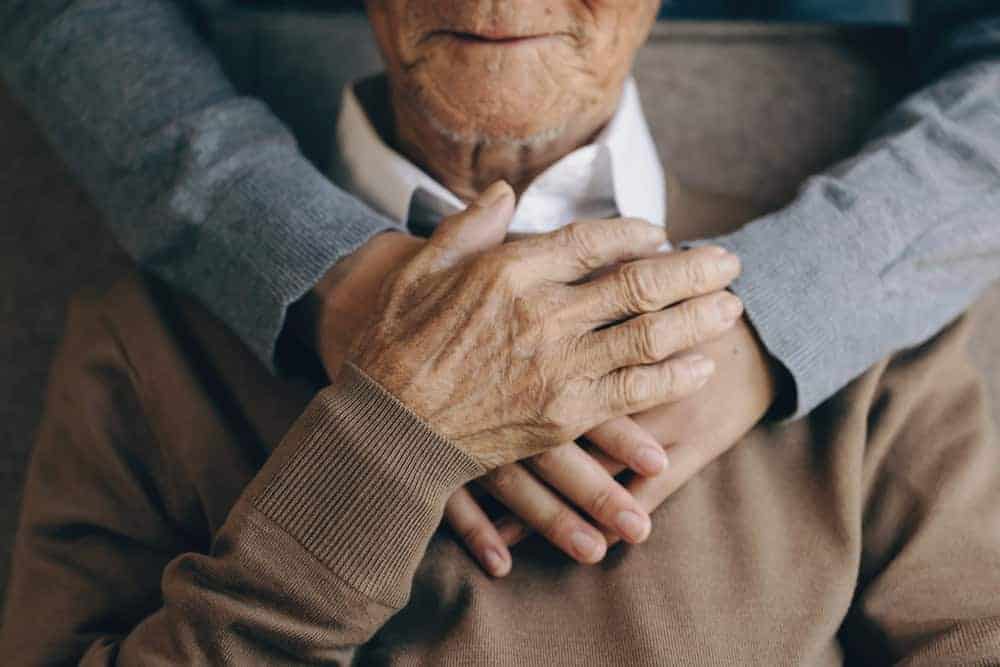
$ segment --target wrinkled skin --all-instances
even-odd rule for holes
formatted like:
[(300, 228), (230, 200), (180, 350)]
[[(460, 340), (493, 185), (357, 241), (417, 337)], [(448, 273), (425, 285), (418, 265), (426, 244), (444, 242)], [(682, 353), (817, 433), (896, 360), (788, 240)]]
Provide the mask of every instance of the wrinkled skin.
[[(388, 141), (468, 202), (495, 178), (506, 178), (521, 190), (540, 171), (593, 136), (610, 117), (636, 49), (646, 37), (659, 3), (640, 0), (593, 2), (562, 0), (494, 2), (427, 0), (369, 0), (369, 14), (389, 69), (397, 134)], [(690, 398), (650, 409), (641, 415), (616, 419), (588, 433), (592, 448), (565, 443), (528, 460), (496, 468), (469, 489), (484, 488), (514, 513), (495, 527), (468, 489), (457, 492), (446, 507), (446, 520), (488, 572), (502, 577), (512, 564), (508, 547), (533, 528), (577, 561), (590, 564), (603, 558), (607, 545), (621, 538), (636, 544), (649, 536), (651, 511), (706, 464), (731, 446), (758, 421), (774, 398), (774, 384), (766, 355), (745, 319), (719, 342), (696, 350), (716, 360), (719, 378)], [(334, 267), (315, 291), (318, 312), (304, 324), (332, 378), (362, 323), (380, 305), (376, 297), (387, 276), (421, 249), (424, 242), (397, 232), (379, 235)], [(733, 228), (712, 197), (692, 215), (675, 205), (685, 197), (671, 193), (671, 231), (696, 236)], [(554, 37), (510, 44), (489, 43), (492, 38), (551, 33)], [(626, 466), (639, 474), (627, 482), (611, 477)], [(662, 447), (669, 444), (670, 467)]]
[[(489, 471), (575, 438), (603, 421), (681, 399), (704, 385), (715, 365), (702, 355), (675, 355), (694, 344), (715, 338), (733, 326), (736, 319), (724, 305), (736, 299), (722, 291), (739, 272), (739, 259), (715, 247), (640, 260), (665, 240), (663, 230), (641, 221), (607, 220), (578, 223), (552, 234), (501, 245), (514, 207), (513, 191), (498, 183), (464, 213), (444, 221), (426, 246), (384, 284), (372, 319), (357, 340), (349, 359)], [(596, 270), (625, 262), (609, 273), (586, 281)]]
[(469, 199), (497, 179), (504, 178), (519, 190), (542, 169), (591, 138), (613, 114), (638, 47), (645, 41), (660, 4), (656, 0), (368, 0), (368, 14), (387, 68), (396, 120), (397, 142), (406, 154), (460, 196)]

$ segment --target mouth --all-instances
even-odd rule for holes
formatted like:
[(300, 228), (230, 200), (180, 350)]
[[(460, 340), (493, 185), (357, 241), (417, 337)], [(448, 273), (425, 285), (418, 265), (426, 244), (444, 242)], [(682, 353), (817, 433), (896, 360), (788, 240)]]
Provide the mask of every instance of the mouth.
[(515, 35), (499, 33), (489, 34), (473, 33), (449, 30), (435, 31), (428, 35), (426, 39), (443, 38), (472, 46), (483, 46), (512, 47), (538, 43), (553, 38), (560, 37), (555, 33), (545, 33), (526, 35)]

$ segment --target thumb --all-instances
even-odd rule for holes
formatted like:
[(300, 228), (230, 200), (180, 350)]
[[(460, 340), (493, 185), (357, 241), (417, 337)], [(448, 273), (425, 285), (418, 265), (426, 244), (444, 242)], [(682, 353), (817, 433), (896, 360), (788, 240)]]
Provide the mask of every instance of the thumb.
[(439, 269), (452, 266), (469, 257), (483, 252), (501, 244), (506, 236), (513, 215), (515, 203), (514, 193), (509, 184), (502, 180), (494, 183), (488, 188), (462, 212), (447, 218), (438, 226), (429, 240), (429, 244), (436, 249), (434, 265)]

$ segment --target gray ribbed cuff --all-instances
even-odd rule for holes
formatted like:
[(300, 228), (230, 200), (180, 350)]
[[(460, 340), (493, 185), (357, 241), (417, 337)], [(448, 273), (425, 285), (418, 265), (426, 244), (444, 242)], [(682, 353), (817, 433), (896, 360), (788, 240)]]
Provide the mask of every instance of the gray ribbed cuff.
[[(846, 330), (853, 324), (863, 327), (866, 323), (857, 323), (855, 298), (862, 293), (878, 298), (879, 290), (873, 287), (870, 273), (866, 268), (843, 263), (847, 249), (831, 249), (824, 244), (831, 239), (815, 232), (823, 225), (849, 224), (820, 197), (805, 190), (802, 196), (788, 208), (758, 220), (729, 235), (685, 245), (719, 245), (739, 256), (743, 265), (742, 275), (729, 287), (744, 303), (745, 313), (769, 354), (783, 365), (792, 381), (794, 395), (780, 396), (778, 404), (789, 409), (774, 417), (793, 420), (803, 417), (862, 372), (870, 363), (871, 349)], [(843, 229), (841, 238), (851, 238), (851, 230)], [(855, 253), (853, 257), (865, 257), (864, 253)]]
[(284, 325), (287, 309), (304, 295), (342, 257), (348, 255), (378, 233), (399, 227), (337, 188), (292, 147), (278, 147), (269, 160), (259, 160), (251, 174), (237, 182), (215, 210), (201, 235), (194, 265), (185, 265), (181, 282), (199, 296), (217, 316), (229, 325), (263, 362), (273, 369), (275, 346)]

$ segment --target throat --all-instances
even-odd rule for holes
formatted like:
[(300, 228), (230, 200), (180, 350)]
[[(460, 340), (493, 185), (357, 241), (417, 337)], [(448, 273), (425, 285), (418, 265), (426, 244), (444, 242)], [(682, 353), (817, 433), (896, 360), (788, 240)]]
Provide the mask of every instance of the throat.
[(500, 137), (482, 132), (460, 133), (443, 127), (425, 114), (422, 110), (413, 108), (401, 95), (390, 95), (393, 123), (391, 135), (394, 148), (465, 202), (471, 201), (494, 182), (503, 180), (510, 184), (519, 197), (542, 172), (576, 149), (593, 141), (610, 117), (610, 113), (596, 122), (563, 127), (526, 138)]

